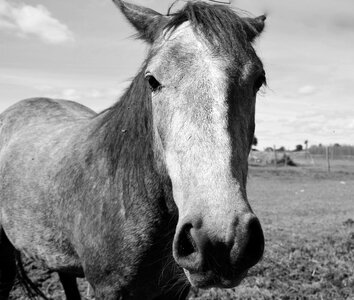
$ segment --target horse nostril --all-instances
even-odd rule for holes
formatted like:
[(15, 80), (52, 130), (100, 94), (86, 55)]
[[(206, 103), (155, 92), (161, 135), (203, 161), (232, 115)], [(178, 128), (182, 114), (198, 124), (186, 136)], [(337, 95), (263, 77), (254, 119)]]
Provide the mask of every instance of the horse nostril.
[(177, 255), (182, 258), (190, 255), (197, 251), (197, 248), (191, 234), (192, 224), (185, 224), (181, 230), (179, 235), (177, 247)]
[(262, 229), (259, 220), (256, 218), (252, 218), (249, 222), (247, 227), (248, 229), (249, 237), (245, 247), (244, 252), (248, 259), (247, 263), (249, 268), (250, 267), (254, 265), (260, 260), (263, 255), (264, 249), (264, 237)]
[(186, 269), (191, 272), (195, 272), (200, 271), (203, 267), (204, 262), (204, 258), (203, 253), (207, 239), (204, 236), (197, 224), (194, 227), (192, 223), (185, 223), (176, 234), (173, 245), (173, 255), (176, 261), (182, 268)]

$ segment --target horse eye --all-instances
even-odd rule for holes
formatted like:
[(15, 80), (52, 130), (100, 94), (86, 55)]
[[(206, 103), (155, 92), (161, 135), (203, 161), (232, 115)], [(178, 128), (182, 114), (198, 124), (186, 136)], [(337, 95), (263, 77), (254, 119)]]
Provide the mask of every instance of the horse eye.
[(146, 78), (146, 79), (148, 82), (150, 86), (150, 89), (154, 92), (160, 89), (161, 89), (162, 85), (160, 83), (155, 77), (151, 75), (147, 75)]
[(263, 85), (266, 83), (266, 79), (265, 74), (260, 75), (255, 81), (254, 84), (254, 93), (256, 94), (262, 86)]

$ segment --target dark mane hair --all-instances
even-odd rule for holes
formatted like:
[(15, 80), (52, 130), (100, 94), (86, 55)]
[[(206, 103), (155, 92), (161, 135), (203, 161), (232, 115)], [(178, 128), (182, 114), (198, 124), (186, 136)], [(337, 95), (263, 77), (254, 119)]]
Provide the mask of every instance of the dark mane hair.
[(234, 55), (241, 45), (244, 49), (249, 43), (242, 18), (232, 9), (228, 6), (219, 4), (211, 4), (201, 1), (189, 1), (183, 8), (175, 13), (169, 14), (172, 17), (165, 26), (167, 34), (172, 32), (185, 22), (189, 21), (193, 28), (199, 35), (202, 34), (207, 39), (210, 44), (214, 46), (214, 50), (221, 51)]
[[(98, 126), (93, 134), (99, 137), (98, 146), (108, 157), (109, 168), (110, 175), (114, 176), (119, 164), (140, 165), (147, 161), (152, 161), (152, 113), (149, 89), (145, 81), (143, 69), (141, 69), (119, 101), (98, 115), (100, 119)], [(125, 158), (129, 158), (129, 161), (125, 161)]]

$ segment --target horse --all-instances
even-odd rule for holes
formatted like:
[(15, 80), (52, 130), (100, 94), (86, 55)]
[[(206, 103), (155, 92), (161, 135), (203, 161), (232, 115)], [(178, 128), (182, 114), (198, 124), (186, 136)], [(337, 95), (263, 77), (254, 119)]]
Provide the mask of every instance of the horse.
[(58, 273), (67, 298), (71, 300), (81, 299), (75, 279), (84, 276), (92, 287), (96, 299), (185, 299), (191, 286), (199, 288), (232, 288), (239, 284), (248, 272), (262, 257), (264, 249), (264, 236), (259, 220), (252, 210), (247, 198), (246, 187), (248, 168), (247, 160), (254, 136), (256, 94), (266, 81), (263, 65), (253, 46), (253, 42), (262, 33), (265, 23), (265, 16), (254, 18), (242, 16), (229, 6), (198, 1), (187, 2), (180, 10), (164, 15), (151, 9), (118, 0), (113, 1), (136, 30), (139, 38), (149, 44), (149, 52), (136, 76), (119, 101), (111, 107), (98, 114), (83, 105), (67, 100), (44, 98), (30, 98), (13, 105), (0, 115), (0, 257), (0, 299), (7, 299), (13, 285), (20, 254), (35, 259), (49, 269)]

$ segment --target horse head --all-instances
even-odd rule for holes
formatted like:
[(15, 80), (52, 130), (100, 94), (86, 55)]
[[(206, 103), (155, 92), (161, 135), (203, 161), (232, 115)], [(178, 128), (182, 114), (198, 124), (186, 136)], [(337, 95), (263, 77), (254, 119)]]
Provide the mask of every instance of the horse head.
[(246, 274), (248, 269), (257, 263), (262, 257), (264, 248), (264, 239), (260, 222), (253, 212), (247, 200), (246, 187), (248, 168), (248, 158), (254, 134), (255, 122), (255, 104), (257, 92), (265, 82), (265, 73), (261, 62), (253, 49), (252, 42), (263, 31), (265, 17), (251, 18), (240, 17), (229, 6), (208, 4), (204, 2), (189, 2), (180, 11), (166, 16), (149, 9), (117, 0), (113, 0), (136, 29), (140, 38), (146, 41), (150, 46), (149, 57), (144, 65), (146, 83), (151, 89), (150, 99), (152, 107), (154, 138), (154, 150), (158, 172), (163, 177), (168, 178), (172, 185), (173, 200), (178, 210), (178, 221), (173, 243), (173, 256), (177, 264), (182, 267), (191, 284), (202, 288), (216, 286), (229, 288), (238, 284)]

